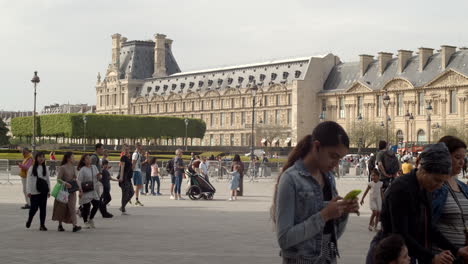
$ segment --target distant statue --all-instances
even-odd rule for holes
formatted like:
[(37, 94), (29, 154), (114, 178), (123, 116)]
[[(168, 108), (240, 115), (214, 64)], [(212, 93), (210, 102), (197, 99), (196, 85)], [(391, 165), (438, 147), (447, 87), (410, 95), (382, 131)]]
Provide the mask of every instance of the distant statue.
[(100, 83), (101, 81), (101, 76), (99, 71), (97, 77), (97, 82)]

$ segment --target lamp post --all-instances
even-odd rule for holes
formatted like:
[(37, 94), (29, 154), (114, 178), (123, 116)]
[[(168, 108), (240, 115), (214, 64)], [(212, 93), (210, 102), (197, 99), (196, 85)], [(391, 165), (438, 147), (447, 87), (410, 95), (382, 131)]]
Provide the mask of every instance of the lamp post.
[(254, 134), (255, 124), (255, 115), (256, 95), (258, 90), (258, 86), (256, 84), (255, 79), (251, 88), (252, 98), (252, 117), (251, 138), (250, 159), (250, 167), (249, 165), (251, 172), (251, 180), (249, 181), (253, 182), (256, 177), (256, 172), (254, 156), (255, 138)]
[(386, 139), (388, 145), (389, 143), (389, 122), (388, 109), (390, 102), (390, 98), (387, 92), (386, 91), (382, 99), (385, 107), (385, 119), (386, 135)]
[(325, 119), (325, 114), (323, 110), (319, 116), (319, 119), (320, 123), (324, 121)]
[(83, 129), (84, 127), (83, 134), (83, 152), (86, 152), (86, 132), (87, 116), (85, 115), (83, 115), (83, 126), (84, 124)]
[(34, 73), (34, 75), (31, 81), (34, 85), (34, 100), (33, 117), (33, 121), (32, 146), (32, 150), (33, 156), (36, 152), (36, 93), (37, 95), (36, 91), (37, 85), (40, 81), (40, 79), (38, 75), (36, 70)]
[(427, 130), (428, 136), (427, 141), (429, 145), (431, 142), (431, 114), (433, 109), (431, 103), (433, 102), (429, 101), (427, 107), (426, 106), (427, 120)]
[(189, 121), (186, 117), (184, 121), (185, 123), (185, 151), (189, 150), (188, 149), (187, 142), (187, 132)]
[(359, 155), (361, 151), (361, 147), (363, 143), (363, 136), (364, 132), (362, 121), (363, 119), (361, 113), (359, 113), (357, 117), (357, 119), (361, 127), (361, 135), (358, 140), (358, 153)]
[(404, 117), (406, 122), (406, 129), (405, 133), (406, 137), (405, 144), (405, 150), (408, 146), (409, 136), (409, 124), (410, 116), (411, 116), (408, 110)]

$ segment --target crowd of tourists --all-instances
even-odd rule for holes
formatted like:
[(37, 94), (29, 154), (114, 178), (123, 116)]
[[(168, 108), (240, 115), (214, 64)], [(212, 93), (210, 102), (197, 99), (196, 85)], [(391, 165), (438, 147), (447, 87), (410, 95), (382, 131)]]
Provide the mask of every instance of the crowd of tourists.
[[(389, 150), (386, 141), (379, 142), (379, 150), (375, 156), (375, 164), (369, 166), (370, 180), (361, 201), (361, 206), (368, 193), (372, 212), (368, 230), (378, 231), (371, 242), (365, 263), (390, 264), (427, 263), (431, 264), (468, 263), (468, 186), (457, 178), (465, 167), (466, 143), (454, 136), (444, 136), (438, 143), (425, 146), (413, 165), (408, 158), (404, 158), (402, 165), (396, 154)], [(277, 180), (271, 214), (274, 223), (283, 263), (336, 263), (339, 255), (338, 241), (344, 232), (351, 213), (359, 213), (358, 198), (342, 199), (336, 190), (334, 170), (349, 151), (349, 139), (343, 128), (337, 122), (321, 122), (311, 134), (301, 139), (290, 154), (281, 174)], [(377, 228), (380, 221), (382, 228)]]
[[(134, 152), (130, 153), (130, 147), (125, 143), (120, 156), (118, 175), (114, 178), (110, 172), (111, 168), (108, 158), (108, 154), (103, 145), (99, 142), (95, 147), (95, 152), (91, 154), (83, 154), (76, 165), (74, 153), (70, 152), (64, 153), (62, 163), (58, 166), (57, 183), (53, 188), (50, 183), (51, 169), (45, 165), (46, 161), (44, 152), (37, 152), (33, 157), (27, 148), (22, 149), (24, 160), (18, 164), (26, 203), (21, 209), (29, 209), (29, 215), (25, 227), (30, 228), (33, 218), (39, 209), (40, 215), (40, 231), (47, 231), (45, 224), (48, 198), (53, 194), (54, 198), (52, 221), (58, 221), (58, 231), (65, 231), (63, 224), (73, 224), (73, 233), (83, 229), (77, 223), (77, 215), (83, 219), (85, 229), (95, 229), (94, 219), (98, 210), (104, 219), (113, 217), (107, 208), (112, 199), (111, 194), (111, 181), (117, 181), (122, 193), (119, 209), (122, 215), (128, 215), (126, 208), (133, 198), (135, 198), (135, 206), (144, 206), (140, 199), (142, 195), (162, 196), (161, 189), (160, 169), (156, 157), (152, 157), (148, 151), (144, 152), (140, 143), (136, 143)], [(182, 196), (182, 184), (187, 170), (192, 173), (201, 175), (209, 183), (207, 158), (198, 156), (192, 152), (190, 162), (185, 163), (183, 159), (183, 151), (179, 148), (175, 153), (175, 157), (169, 160), (165, 168), (171, 180), (170, 193), (170, 200), (185, 200)], [(229, 201), (237, 200), (237, 196), (243, 194), (237, 190), (241, 187), (244, 167), (239, 155), (236, 155), (232, 163), (231, 179), (229, 183)], [(55, 161), (55, 155), (52, 151), (50, 155)]]

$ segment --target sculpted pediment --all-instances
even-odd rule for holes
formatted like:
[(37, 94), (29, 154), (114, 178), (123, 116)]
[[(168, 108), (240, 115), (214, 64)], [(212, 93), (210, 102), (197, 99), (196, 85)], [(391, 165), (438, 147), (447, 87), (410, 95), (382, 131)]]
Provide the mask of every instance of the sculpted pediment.
[(384, 86), (384, 90), (390, 91), (395, 90), (406, 90), (413, 89), (414, 87), (409, 81), (402, 79), (394, 79), (390, 81)]
[(465, 76), (453, 70), (450, 70), (437, 77), (426, 85), (426, 87), (438, 87), (457, 86), (468, 86), (468, 78)]
[(345, 92), (350, 93), (365, 93), (372, 92), (373, 90), (359, 82), (356, 82)]
[(241, 93), (236, 89), (229, 89), (225, 91), (224, 94), (225, 95), (237, 95)]
[(184, 97), (187, 99), (198, 99), (201, 97), (196, 93), (192, 92), (188, 94)]

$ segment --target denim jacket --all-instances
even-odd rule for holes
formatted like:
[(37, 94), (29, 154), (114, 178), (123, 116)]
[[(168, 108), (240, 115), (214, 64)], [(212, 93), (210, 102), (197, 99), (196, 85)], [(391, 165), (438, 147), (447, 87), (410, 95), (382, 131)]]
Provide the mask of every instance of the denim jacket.
[[(281, 249), (281, 256), (289, 258), (303, 258), (313, 260), (319, 257), (322, 246), (323, 231), (326, 223), (320, 215), (320, 211), (326, 206), (327, 202), (323, 200), (323, 193), (320, 185), (311, 175), (305, 167), (303, 160), (297, 160), (294, 165), (286, 170), (281, 177), (278, 187), (276, 205), (276, 229), (278, 242)], [(338, 239), (343, 233), (349, 216), (346, 214), (338, 219), (333, 220), (335, 225), (335, 237)], [(329, 180), (332, 190), (333, 197), (338, 195), (333, 174), (330, 172), (326, 174), (326, 179)]]
[[(441, 216), (447, 199), (447, 195), (449, 194), (448, 186), (445, 184), (439, 189), (438, 189), (432, 193), (433, 200), (432, 201), (432, 215), (433, 223), (437, 223)], [(464, 196), (468, 198), (468, 185), (457, 179), (456, 180), (456, 181), (462, 192), (463, 192)]]

